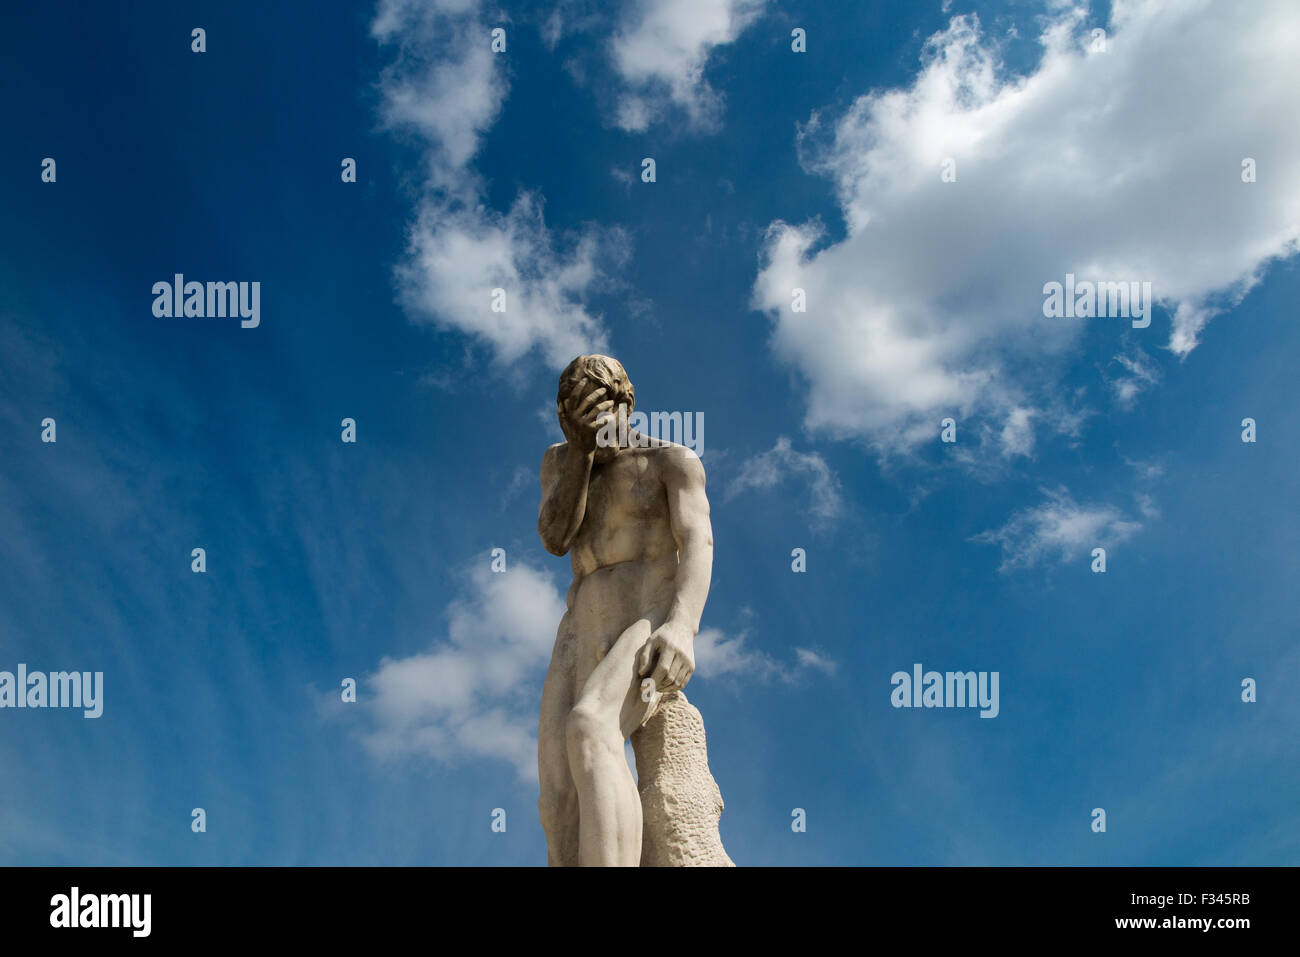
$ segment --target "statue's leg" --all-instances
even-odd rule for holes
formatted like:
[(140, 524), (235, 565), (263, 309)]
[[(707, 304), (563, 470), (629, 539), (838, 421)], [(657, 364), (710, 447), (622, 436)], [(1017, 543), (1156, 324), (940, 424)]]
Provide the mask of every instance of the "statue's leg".
[(571, 774), (566, 748), (566, 722), (572, 709), (575, 684), (575, 636), (571, 629), (570, 618), (567, 613), (561, 622), (542, 694), (538, 736), (538, 760), (540, 791), (538, 805), (541, 822), (547, 838), (549, 866), (577, 866), (579, 862), (579, 811), (578, 794)]
[(570, 769), (577, 787), (580, 807), (580, 861), (583, 866), (598, 865), (639, 866), (641, 852), (642, 820), (639, 794), (625, 755), (625, 741), (640, 724), (650, 706), (640, 699), (640, 679), (636, 672), (635, 656), (651, 635), (651, 621), (643, 618), (624, 630), (586, 680), (579, 697), (566, 722), (566, 739)]

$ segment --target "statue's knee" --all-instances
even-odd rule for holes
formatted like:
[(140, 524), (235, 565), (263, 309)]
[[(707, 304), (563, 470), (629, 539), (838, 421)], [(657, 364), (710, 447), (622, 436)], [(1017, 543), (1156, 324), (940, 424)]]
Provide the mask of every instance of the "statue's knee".
[(571, 758), (577, 757), (584, 766), (590, 757), (597, 752), (607, 749), (610, 744), (611, 730), (601, 715), (591, 708), (580, 703), (571, 710), (566, 720), (566, 742)]
[(598, 729), (598, 723), (595, 715), (590, 708), (579, 705), (572, 708), (566, 719), (565, 725), (566, 743), (570, 748), (586, 746), (596, 734)]

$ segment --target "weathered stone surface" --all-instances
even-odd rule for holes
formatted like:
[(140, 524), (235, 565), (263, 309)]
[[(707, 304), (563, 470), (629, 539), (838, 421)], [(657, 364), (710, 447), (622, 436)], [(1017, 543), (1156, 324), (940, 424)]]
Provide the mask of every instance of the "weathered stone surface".
[(718, 824), (724, 805), (719, 789), (709, 770), (704, 725), (700, 713), (680, 691), (663, 697), (655, 714), (631, 738), (636, 760), (643, 819), (641, 866), (735, 866), (721, 844)]

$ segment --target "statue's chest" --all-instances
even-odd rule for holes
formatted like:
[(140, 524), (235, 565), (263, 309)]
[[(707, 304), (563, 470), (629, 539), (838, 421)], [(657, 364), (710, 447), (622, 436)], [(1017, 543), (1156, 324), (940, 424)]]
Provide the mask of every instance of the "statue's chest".
[(644, 519), (663, 514), (665, 503), (663, 490), (646, 458), (638, 455), (620, 455), (616, 461), (594, 468), (589, 484), (587, 515), (597, 521), (614, 522), (629, 518)]

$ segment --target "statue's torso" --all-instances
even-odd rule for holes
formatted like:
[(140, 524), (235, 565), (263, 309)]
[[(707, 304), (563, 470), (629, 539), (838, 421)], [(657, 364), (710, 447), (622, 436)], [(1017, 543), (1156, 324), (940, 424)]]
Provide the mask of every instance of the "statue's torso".
[(592, 467), (584, 520), (570, 547), (575, 581), (567, 597), (573, 626), (581, 634), (597, 637), (603, 643), (616, 639), (625, 627), (646, 616), (656, 628), (666, 614), (677, 570), (677, 549), (670, 522), (667, 495), (660, 462), (667, 450), (660, 448), (622, 450), (612, 461)]

